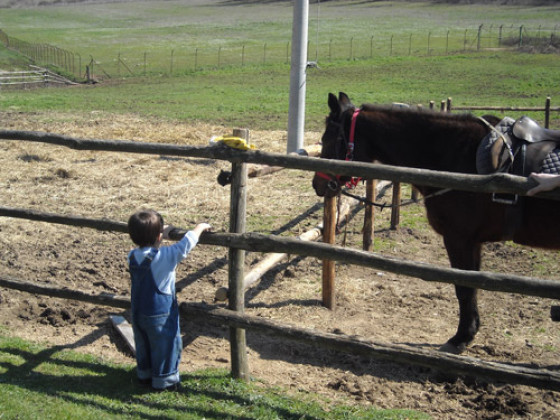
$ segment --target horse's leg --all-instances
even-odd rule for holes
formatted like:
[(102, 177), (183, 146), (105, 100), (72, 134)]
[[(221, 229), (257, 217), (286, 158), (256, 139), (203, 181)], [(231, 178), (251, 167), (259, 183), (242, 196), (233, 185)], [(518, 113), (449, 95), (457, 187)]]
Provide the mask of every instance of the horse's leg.
[[(456, 294), (459, 304), (459, 322), (456, 334), (445, 344), (439, 350), (456, 354), (462, 353), (470, 342), (472, 342), (479, 328), (480, 324), (477, 301), (477, 289), (463, 286), (455, 286)], [(477, 243), (469, 243), (456, 238), (451, 238), (445, 237), (444, 241), (452, 268), (468, 270), (479, 270), (481, 258), (481, 244)]]

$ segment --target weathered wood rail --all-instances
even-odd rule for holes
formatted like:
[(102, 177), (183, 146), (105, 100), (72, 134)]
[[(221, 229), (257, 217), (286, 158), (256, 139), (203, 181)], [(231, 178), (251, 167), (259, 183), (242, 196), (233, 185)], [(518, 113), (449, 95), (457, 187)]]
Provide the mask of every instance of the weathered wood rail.
[[(533, 181), (526, 178), (506, 174), (476, 175), (383, 165), (358, 162), (350, 162), (263, 152), (258, 150), (254, 151), (243, 151), (223, 146), (205, 147), (124, 141), (83, 139), (43, 132), (6, 130), (0, 130), (0, 140), (20, 140), (45, 143), (67, 147), (77, 150), (83, 150), (168, 155), (186, 157), (218, 159), (233, 162), (256, 163), (272, 166), (282, 166), (286, 168), (310, 171), (324, 171), (367, 179), (389, 179), (394, 181), (440, 188), (452, 188), (460, 190), (479, 192), (500, 192), (524, 195), (529, 188), (535, 185)], [(538, 195), (543, 198), (560, 199), (560, 191), (551, 191)]]
[[(560, 392), (560, 372), (526, 366), (485, 361), (469, 357), (436, 352), (411, 346), (374, 342), (347, 336), (323, 332), (279, 323), (275, 321), (212, 306), (184, 302), (179, 305), (182, 316), (218, 325), (225, 325), (234, 328), (253, 331), (280, 339), (287, 339), (316, 347), (320, 346), (338, 351), (399, 363), (438, 369), (449, 375), (458, 375), (475, 376), (483, 379), (531, 386)], [(51, 287), (0, 276), (0, 286), (31, 293), (41, 294), (57, 298), (74, 300), (125, 309), (130, 307), (130, 296), (117, 296), (105, 293), (94, 295), (74, 290)]]
[(35, 69), (27, 71), (0, 72), (0, 91), (4, 87), (20, 86), (27, 87), (40, 85), (44, 86), (55, 85), (66, 85), (77, 84), (47, 69), (30, 66)]
[[(255, 233), (207, 233), (201, 235), (199, 242), (201, 244), (221, 246), (255, 252), (272, 253), (270, 252), (286, 253), (348, 263), (418, 278), (427, 281), (472, 287), (486, 290), (520, 294), (560, 300), (560, 282), (556, 281), (516, 275), (482, 271), (472, 271), (441, 267), (426, 263), (415, 262), (335, 245), (314, 242), (274, 235), (267, 235)], [(107, 220), (100, 220), (75, 216), (64, 216), (36, 211), (6, 207), (0, 207), (0, 216), (12, 217), (44, 222), (91, 228), (102, 231), (128, 232), (126, 223)], [(187, 230), (176, 228), (169, 233), (170, 239), (180, 239)]]

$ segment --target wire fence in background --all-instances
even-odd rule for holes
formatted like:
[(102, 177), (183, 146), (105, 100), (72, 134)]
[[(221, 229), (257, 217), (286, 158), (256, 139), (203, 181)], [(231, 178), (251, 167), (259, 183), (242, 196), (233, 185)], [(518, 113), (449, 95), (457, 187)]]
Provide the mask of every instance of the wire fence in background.
[[(90, 57), (83, 61), (80, 54), (46, 44), (34, 44), (9, 36), (0, 29), (0, 42), (6, 47), (26, 56), (36, 64), (55, 67), (76, 78), (90, 80), (117, 77), (138, 76), (154, 74), (177, 75), (205, 70), (229, 67), (268, 65), (284, 63), (289, 65), (291, 48), (290, 42), (270, 44), (251, 41), (238, 45), (225, 45), (201, 48), (195, 47), (176, 48), (169, 50), (158, 49), (139, 53), (120, 53), (112, 57)], [(560, 52), (560, 38), (557, 34), (557, 28), (532, 28), (510, 25), (490, 26), (480, 25), (476, 28), (445, 30), (435, 29), (424, 34), (357, 37), (331, 39), (308, 45), (308, 60), (314, 64), (323, 61), (358, 60), (384, 56), (438, 56), (461, 53), (505, 49), (533, 48), (545, 52)]]

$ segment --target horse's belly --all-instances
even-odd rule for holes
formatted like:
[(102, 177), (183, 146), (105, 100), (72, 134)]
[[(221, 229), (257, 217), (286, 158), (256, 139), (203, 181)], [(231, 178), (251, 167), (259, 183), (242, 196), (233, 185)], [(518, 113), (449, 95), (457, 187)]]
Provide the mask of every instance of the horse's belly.
[(493, 203), (489, 194), (481, 194), (466, 192), (453, 191), (438, 197), (434, 197), (426, 202), (427, 218), (432, 228), (438, 233), (445, 237), (453, 237), (473, 243), (477, 243), (502, 240), (504, 229), (504, 212), (501, 205)]
[(531, 198), (526, 198), (519, 210), (508, 205), (493, 203), (489, 194), (449, 194), (448, 199), (435, 200), (431, 203), (426, 203), (428, 219), (435, 231), (444, 236), (450, 236), (474, 243), (491, 242), (507, 240), (512, 240), (517, 244), (550, 249), (560, 249), (560, 201)]
[(513, 241), (518, 244), (551, 249), (560, 249), (560, 201), (531, 198), (527, 198), (523, 214), (523, 220), (521, 225), (514, 235)]

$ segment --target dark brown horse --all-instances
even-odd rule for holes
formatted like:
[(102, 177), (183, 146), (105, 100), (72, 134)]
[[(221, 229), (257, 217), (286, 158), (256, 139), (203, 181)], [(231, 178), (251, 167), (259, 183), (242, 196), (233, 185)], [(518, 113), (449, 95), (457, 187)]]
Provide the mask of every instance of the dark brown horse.
[[(340, 93), (338, 99), (334, 94), (329, 94), (330, 113), (326, 121), (326, 129), (322, 138), (321, 158), (371, 162), (375, 160), (386, 164), (407, 167), (476, 174), (476, 158), (478, 145), (491, 129), (476, 116), (363, 105), (358, 112), (346, 94)], [(439, 189), (417, 185), (417, 189), (423, 194), (429, 223), (442, 237), (452, 267), (467, 270), (479, 270), (481, 262), (481, 245), (486, 242), (510, 240), (520, 244), (551, 249), (560, 249), (560, 223), (556, 222), (560, 214), (560, 201), (523, 197), (522, 218), (513, 230), (508, 219), (512, 209), (511, 205), (493, 201), (491, 194), (458, 191), (454, 190), (429, 197)], [(480, 326), (476, 289), (456, 285), (456, 293), (459, 303), (460, 315), (457, 333), (440, 349), (449, 352), (460, 353), (472, 342)], [(331, 196), (337, 194), (348, 178), (328, 174), (316, 173), (313, 179), (313, 187), (319, 196)], [(486, 117), (493, 125), (499, 120), (494, 117)]]

